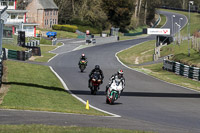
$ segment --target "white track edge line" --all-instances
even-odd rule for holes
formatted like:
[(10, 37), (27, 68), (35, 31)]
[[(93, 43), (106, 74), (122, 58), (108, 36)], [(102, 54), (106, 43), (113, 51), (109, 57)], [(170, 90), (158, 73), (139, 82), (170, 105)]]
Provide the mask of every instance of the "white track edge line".
[[(61, 82), (66, 91), (67, 91), (74, 97), (84, 104), (86, 105), (86, 101), (85, 101), (71, 92), (68, 88), (64, 81), (63, 80), (54, 70), (51, 66), (49, 66), (51, 70), (57, 77)], [(90, 107), (94, 109), (107, 114), (112, 115), (111, 117), (122, 117), (119, 115), (117, 115), (103, 110), (98, 108), (91, 105), (89, 105)], [(105, 116), (108, 117), (110, 116)]]

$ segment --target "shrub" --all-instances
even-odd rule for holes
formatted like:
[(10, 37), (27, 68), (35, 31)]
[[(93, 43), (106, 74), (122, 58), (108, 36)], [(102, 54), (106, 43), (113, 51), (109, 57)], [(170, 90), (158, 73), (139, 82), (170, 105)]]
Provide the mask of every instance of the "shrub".
[(70, 32), (74, 32), (79, 28), (77, 26), (71, 25), (53, 25), (52, 29), (53, 28), (55, 30), (61, 30)]
[(75, 25), (88, 26), (92, 26), (94, 25), (90, 22), (85, 20), (81, 20), (78, 18), (74, 18), (70, 20), (70, 24)]
[(78, 30), (85, 33), (87, 29), (88, 31), (89, 29), (90, 33), (95, 34), (99, 34), (103, 31), (101, 29), (89, 27), (90, 26), (78, 26)]
[(55, 30), (61, 30), (62, 26), (63, 25), (54, 25), (51, 27)]
[(103, 31), (99, 28), (95, 28), (88, 26), (81, 26), (79, 25), (78, 27), (74, 25), (53, 25), (53, 30), (61, 30), (70, 32), (74, 32), (72, 33), (76, 32), (77, 29), (80, 31), (85, 33), (87, 29), (88, 31), (89, 29), (90, 33), (95, 34), (99, 34)]

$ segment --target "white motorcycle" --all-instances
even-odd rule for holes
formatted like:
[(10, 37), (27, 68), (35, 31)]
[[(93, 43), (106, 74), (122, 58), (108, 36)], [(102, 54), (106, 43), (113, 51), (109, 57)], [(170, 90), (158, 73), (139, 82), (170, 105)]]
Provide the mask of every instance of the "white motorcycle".
[(109, 104), (113, 104), (114, 102), (115, 101), (119, 98), (122, 90), (123, 90), (122, 86), (122, 82), (118, 79), (115, 79), (109, 88), (108, 88), (106, 96), (106, 103)]

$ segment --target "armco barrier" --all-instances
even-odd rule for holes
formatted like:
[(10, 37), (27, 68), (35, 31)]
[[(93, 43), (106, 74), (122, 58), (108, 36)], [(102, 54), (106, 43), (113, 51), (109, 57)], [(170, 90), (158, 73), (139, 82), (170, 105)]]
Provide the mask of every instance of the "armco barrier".
[(143, 33), (144, 32), (139, 32), (137, 33), (124, 33), (124, 36), (133, 36), (142, 35)]
[(174, 72), (178, 75), (179, 75), (189, 78), (199, 81), (200, 81), (200, 68), (188, 66), (180, 63), (178, 62), (176, 62), (164, 59), (163, 62), (163, 69), (166, 70), (173, 72)]

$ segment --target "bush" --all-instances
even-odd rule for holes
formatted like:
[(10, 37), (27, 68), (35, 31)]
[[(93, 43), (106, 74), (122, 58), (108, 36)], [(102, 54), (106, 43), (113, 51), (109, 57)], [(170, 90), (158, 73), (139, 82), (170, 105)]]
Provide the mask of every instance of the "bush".
[(55, 30), (61, 30), (62, 26), (63, 25), (54, 25), (51, 27)]
[(103, 31), (99, 28), (95, 28), (88, 26), (81, 26), (79, 25), (78, 27), (73, 25), (53, 25), (53, 30), (61, 30), (70, 32), (74, 32), (72, 33), (76, 32), (77, 29), (80, 31), (85, 33), (87, 29), (88, 31), (89, 29), (90, 33), (95, 34), (99, 34)]
[(92, 26), (94, 25), (90, 22), (85, 20), (81, 20), (78, 18), (73, 18), (69, 23), (73, 25), (87, 26), (93, 27)]
[(53, 27), (53, 30), (61, 30), (70, 32), (74, 32), (79, 28), (77, 26), (71, 25), (53, 25), (52, 29)]
[(89, 27), (90, 26), (78, 26), (78, 30), (85, 33), (87, 29), (88, 31), (89, 29), (90, 33), (95, 34), (99, 34), (103, 31), (101, 29)]

